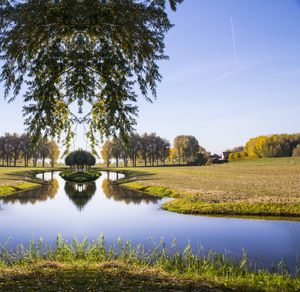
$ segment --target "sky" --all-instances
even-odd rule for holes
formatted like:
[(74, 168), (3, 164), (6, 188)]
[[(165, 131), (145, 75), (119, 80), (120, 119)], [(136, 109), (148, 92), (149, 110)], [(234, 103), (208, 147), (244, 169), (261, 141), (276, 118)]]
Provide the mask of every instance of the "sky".
[[(166, 54), (171, 58), (159, 64), (163, 79), (158, 88), (157, 100), (152, 104), (139, 97), (139, 114), (136, 128), (139, 133), (154, 132), (172, 142), (175, 136), (182, 134), (194, 135), (202, 146), (214, 153), (220, 153), (226, 149), (245, 144), (249, 138), (264, 134), (300, 132), (299, 122), (300, 112), (300, 0), (185, 0), (175, 13), (168, 12), (174, 26), (166, 36)], [(9, 104), (0, 97), (0, 136), (6, 132), (15, 132), (20, 133), (24, 130), (22, 112), (22, 95), (14, 102)], [(84, 129), (78, 129), (77, 138), (73, 141), (74, 147), (87, 147), (87, 141), (82, 136)], [(0, 92), (3, 96), (3, 87), (0, 83)]]

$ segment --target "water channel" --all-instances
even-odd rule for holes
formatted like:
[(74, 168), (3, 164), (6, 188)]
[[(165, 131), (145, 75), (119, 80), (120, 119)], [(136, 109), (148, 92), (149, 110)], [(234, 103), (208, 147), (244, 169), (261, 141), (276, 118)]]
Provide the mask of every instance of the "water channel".
[(183, 215), (164, 211), (160, 207), (166, 200), (123, 189), (109, 182), (120, 178), (120, 174), (104, 172), (96, 182), (85, 184), (77, 184), (65, 182), (57, 172), (51, 173), (39, 174), (39, 177), (52, 181), (49, 185), (42, 186), (41, 188), (5, 197), (0, 199), (0, 243), (14, 247), (20, 244), (28, 244), (30, 240), (37, 240), (41, 238), (53, 245), (59, 232), (67, 241), (73, 238), (82, 239), (86, 237), (90, 240), (96, 240), (102, 232), (107, 243), (113, 243), (119, 238), (130, 241), (134, 244), (140, 243), (149, 248), (162, 239), (169, 245), (176, 239), (178, 247), (183, 249), (189, 242), (194, 249), (202, 246), (205, 251), (212, 250), (223, 253), (225, 252), (236, 258), (240, 257), (244, 249), (252, 260), (268, 266), (283, 259), (291, 269), (295, 269), (297, 256), (300, 255), (300, 222), (268, 220), (244, 219)]

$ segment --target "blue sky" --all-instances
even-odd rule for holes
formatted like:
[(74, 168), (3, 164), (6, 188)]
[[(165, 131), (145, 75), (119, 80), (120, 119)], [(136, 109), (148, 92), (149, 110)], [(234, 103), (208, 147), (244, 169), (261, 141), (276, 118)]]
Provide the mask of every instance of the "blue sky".
[[(166, 52), (171, 59), (160, 64), (163, 81), (159, 84), (157, 100), (151, 105), (141, 97), (139, 101), (140, 109), (137, 128), (138, 133), (154, 132), (172, 141), (177, 134), (193, 134), (207, 150), (218, 153), (228, 148), (244, 144), (251, 137), (263, 134), (300, 132), (299, 122), (300, 112), (300, 1), (290, 0), (185, 0), (176, 13), (170, 12), (170, 16), (175, 26), (168, 34), (166, 40)], [(23, 132), (23, 120), (21, 112), (22, 98), (17, 101), (8, 105), (2, 98), (0, 102), (0, 134), (8, 131)], [(80, 134), (74, 143), (82, 147), (86, 145)], [(233, 41), (233, 31), (235, 38), (235, 49)]]

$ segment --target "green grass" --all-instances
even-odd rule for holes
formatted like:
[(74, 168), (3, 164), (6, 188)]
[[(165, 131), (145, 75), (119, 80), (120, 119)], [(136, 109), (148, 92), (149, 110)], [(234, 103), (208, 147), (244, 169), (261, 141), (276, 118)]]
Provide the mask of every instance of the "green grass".
[(173, 197), (177, 199), (167, 203), (163, 206), (164, 209), (177, 212), (196, 214), (251, 216), (290, 217), (300, 217), (300, 158), (277, 158), (250, 160), (244, 160), (226, 164), (198, 167), (151, 167), (125, 168), (119, 169), (113, 168), (110, 170), (116, 170), (127, 174), (127, 179), (119, 181), (125, 185), (124, 186), (151, 194), (161, 196)]
[(14, 186), (4, 186), (0, 187), (0, 196), (6, 196), (14, 193), (17, 192), (29, 189), (32, 189), (40, 186), (40, 184), (39, 183), (29, 182), (21, 182), (23, 183), (19, 183)]
[(87, 171), (83, 172), (69, 171), (62, 171), (64, 172), (60, 172), (60, 176), (67, 181), (72, 182), (76, 182), (80, 183), (93, 181), (98, 179), (101, 175), (101, 173), (97, 171)]
[(262, 269), (257, 269), (250, 261), (246, 254), (242, 255), (241, 261), (235, 262), (226, 255), (210, 252), (205, 255), (201, 249), (195, 254), (189, 245), (183, 250), (179, 251), (174, 247), (175, 243), (168, 249), (163, 242), (148, 252), (141, 246), (132, 246), (130, 242), (118, 240), (113, 246), (106, 246), (102, 235), (97, 241), (91, 242), (87, 240), (80, 242), (74, 240), (69, 244), (58, 235), (56, 247), (52, 250), (41, 241), (37, 243), (31, 242), (28, 248), (20, 247), (14, 252), (3, 249), (0, 254), (0, 289), (4, 291), (38, 291), (42, 289), (46, 291), (69, 291), (73, 290), (90, 291), (115, 291), (119, 290), (126, 291), (155, 291), (159, 290), (170, 291), (216, 291), (239, 290), (246, 291), (298, 291), (300, 287), (300, 278), (291, 275), (286, 269), (284, 263), (279, 263), (272, 272)]
[(254, 203), (214, 203), (196, 202), (192, 200), (182, 199), (173, 200), (164, 204), (163, 208), (170, 211), (187, 214), (198, 214), (213, 215), (215, 214), (229, 216), (240, 216), (244, 215), (251, 216), (264, 216), (262, 217), (272, 216), (276, 218), (277, 216), (292, 217), (299, 217), (300, 211), (300, 205), (261, 203), (260, 204)]
[(53, 170), (60, 170), (65, 169), (61, 167), (51, 168), (43, 168), (35, 167), (37, 168), (29, 167), (0, 167), (0, 196), (5, 196), (13, 194), (18, 192), (35, 188), (39, 187), (47, 182), (40, 179), (37, 179), (36, 176), (38, 173), (47, 172)]
[(138, 182), (126, 182), (128, 183), (123, 183), (122, 186), (130, 189), (134, 189), (141, 192), (151, 195), (154, 195), (160, 197), (176, 197), (179, 195), (174, 191), (169, 189), (161, 186), (145, 186), (142, 184)]
[(5, 196), (13, 194), (24, 190), (31, 189), (41, 186), (43, 180), (35, 179), (35, 175), (46, 170), (44, 169), (35, 168), (15, 167), (0, 167), (0, 196)]

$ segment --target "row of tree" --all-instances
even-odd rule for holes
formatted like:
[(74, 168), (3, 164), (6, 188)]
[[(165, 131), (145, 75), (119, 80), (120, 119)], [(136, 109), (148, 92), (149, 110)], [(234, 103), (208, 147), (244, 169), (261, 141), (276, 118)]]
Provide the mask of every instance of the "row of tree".
[(300, 156), (300, 133), (295, 134), (281, 134), (265, 136), (259, 136), (251, 139), (246, 143), (245, 147), (238, 147), (232, 150), (229, 156), (229, 160), (235, 160), (245, 158), (258, 158), (279, 157), (283, 157)]
[(101, 150), (101, 155), (108, 168), (112, 160), (116, 161), (115, 162), (117, 168), (121, 160), (126, 168), (130, 160), (133, 167), (137, 166), (138, 160), (143, 160), (145, 166), (149, 165), (152, 166), (161, 164), (165, 164), (169, 154), (170, 149), (170, 145), (169, 141), (158, 136), (154, 133), (148, 134), (146, 133), (142, 135), (133, 134), (125, 141), (120, 138), (114, 138), (105, 142)]
[(46, 159), (49, 159), (53, 168), (59, 157), (60, 153), (59, 148), (56, 142), (43, 138), (36, 142), (35, 143), (30, 135), (26, 134), (19, 135), (15, 133), (11, 134), (7, 132), (5, 135), (0, 137), (0, 164), (3, 166), (16, 166), (20, 163), (24, 164), (25, 167), (28, 167), (31, 162), (35, 168), (40, 160), (44, 168)]
[(208, 157), (207, 153), (204, 148), (200, 146), (197, 140), (194, 136), (182, 135), (178, 136), (174, 139), (173, 148), (171, 148), (170, 142), (166, 139), (162, 138), (154, 133), (144, 133), (143, 135), (135, 134), (131, 135), (126, 142), (119, 138), (114, 138), (105, 142), (102, 147), (101, 152), (102, 157), (108, 168), (113, 160), (118, 168), (120, 161), (126, 168), (130, 161), (133, 167), (138, 166), (138, 162), (142, 162), (144, 166), (153, 166), (164, 165), (168, 162), (180, 164), (182, 163), (191, 164), (204, 164), (207, 160), (204, 161), (203, 157)]

